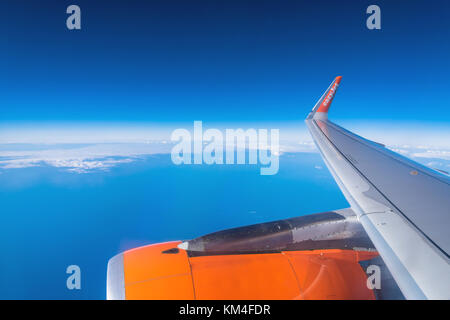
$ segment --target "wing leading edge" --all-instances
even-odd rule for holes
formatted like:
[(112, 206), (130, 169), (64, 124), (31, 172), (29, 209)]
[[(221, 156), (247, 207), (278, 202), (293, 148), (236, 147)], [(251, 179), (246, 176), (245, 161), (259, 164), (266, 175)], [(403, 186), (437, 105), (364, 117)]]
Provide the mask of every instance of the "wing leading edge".
[(450, 223), (450, 178), (389, 150), (382, 145), (363, 138), (335, 124), (328, 120), (328, 111), (342, 77), (337, 77), (317, 103), (305, 121), (308, 128), (328, 168), (366, 231), (381, 255), (406, 298), (411, 299), (450, 299), (450, 267), (449, 263), (450, 241), (448, 230)]

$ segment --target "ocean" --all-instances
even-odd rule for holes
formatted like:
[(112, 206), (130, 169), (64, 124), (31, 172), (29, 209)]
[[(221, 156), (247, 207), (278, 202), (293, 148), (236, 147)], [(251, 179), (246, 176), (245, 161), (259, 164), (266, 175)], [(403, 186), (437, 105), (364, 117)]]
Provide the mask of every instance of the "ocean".
[[(349, 207), (318, 153), (287, 153), (280, 156), (280, 168), (278, 174), (270, 176), (260, 175), (259, 165), (173, 165), (169, 154), (159, 154), (142, 157), (135, 161), (121, 163), (106, 170), (94, 170), (87, 172), (76, 172), (48, 165), (2, 170), (0, 174), (0, 198), (1, 212), (0, 239), (2, 255), (0, 259), (0, 299), (106, 299), (106, 270), (108, 259), (120, 252), (138, 246), (165, 241), (189, 239), (223, 229)], [(81, 270), (81, 290), (69, 290), (66, 286), (66, 268), (70, 265), (78, 265)]]

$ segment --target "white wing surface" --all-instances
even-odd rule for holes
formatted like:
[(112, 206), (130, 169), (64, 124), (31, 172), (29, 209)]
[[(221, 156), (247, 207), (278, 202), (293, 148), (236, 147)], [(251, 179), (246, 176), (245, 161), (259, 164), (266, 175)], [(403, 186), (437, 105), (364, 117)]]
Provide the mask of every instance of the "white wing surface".
[(337, 77), (318, 102), (305, 121), (318, 148), (334, 178), (391, 272), (405, 297), (409, 299), (450, 299), (450, 267), (449, 263), (450, 241), (450, 178), (446, 175), (419, 164), (387, 149), (383, 145), (363, 138), (335, 124), (328, 120), (328, 111), (342, 77)]

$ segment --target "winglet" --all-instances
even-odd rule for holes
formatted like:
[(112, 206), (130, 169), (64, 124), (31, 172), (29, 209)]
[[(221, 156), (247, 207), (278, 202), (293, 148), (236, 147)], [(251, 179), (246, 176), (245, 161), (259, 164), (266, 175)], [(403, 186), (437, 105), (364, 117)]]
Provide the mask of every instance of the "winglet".
[(309, 115), (308, 118), (309, 119), (313, 117), (317, 114), (321, 117), (327, 117), (327, 114), (332, 102), (338, 87), (341, 81), (342, 77), (343, 76), (337, 76), (316, 104)]

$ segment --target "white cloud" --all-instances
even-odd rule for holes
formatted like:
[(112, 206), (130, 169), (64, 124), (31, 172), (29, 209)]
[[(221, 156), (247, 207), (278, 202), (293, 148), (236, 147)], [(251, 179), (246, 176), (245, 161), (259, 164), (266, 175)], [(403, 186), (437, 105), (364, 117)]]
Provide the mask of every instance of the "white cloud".
[(450, 160), (450, 151), (444, 150), (426, 150), (425, 152), (421, 152), (413, 153), (412, 155), (413, 157), (430, 158), (437, 158), (441, 159)]
[[(187, 122), (161, 126), (147, 123), (138, 124), (132, 123), (102, 124), (94, 123), (90, 124), (26, 125), (13, 124), (0, 128), (0, 149), (0, 169), (22, 168), (45, 165), (79, 173), (89, 172), (97, 170), (108, 170), (114, 166), (139, 160), (143, 156), (159, 153), (170, 153), (173, 144), (170, 140), (170, 135), (173, 129), (182, 127), (192, 130), (192, 122)], [(367, 138), (389, 145), (391, 150), (430, 167), (446, 170), (450, 167), (450, 131), (445, 126), (427, 125), (409, 125), (362, 123), (353, 121), (342, 125)], [(279, 154), (302, 152), (318, 152), (303, 122), (299, 121), (272, 123), (230, 123), (216, 126), (220, 129), (231, 128), (280, 128), (280, 145)], [(215, 127), (216, 123), (208, 123), (209, 127)], [(432, 146), (427, 145), (431, 140)]]
[(142, 144), (94, 144), (81, 146), (77, 145), (64, 144), (56, 145), (1, 145), (0, 156), (0, 169), (6, 169), (25, 168), (45, 165), (65, 169), (71, 172), (84, 173), (96, 170), (108, 170), (113, 166), (138, 160), (143, 156), (152, 154), (165, 153), (170, 152), (171, 144), (154, 142)]
[(410, 158), (413, 160), (431, 168), (439, 170), (447, 171), (450, 166), (450, 148), (440, 148), (429, 146), (420, 145), (416, 146), (406, 145), (400, 146), (388, 146), (389, 149), (395, 152)]

